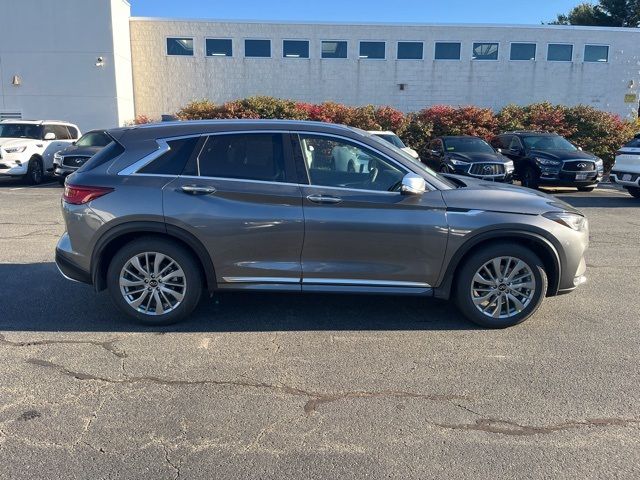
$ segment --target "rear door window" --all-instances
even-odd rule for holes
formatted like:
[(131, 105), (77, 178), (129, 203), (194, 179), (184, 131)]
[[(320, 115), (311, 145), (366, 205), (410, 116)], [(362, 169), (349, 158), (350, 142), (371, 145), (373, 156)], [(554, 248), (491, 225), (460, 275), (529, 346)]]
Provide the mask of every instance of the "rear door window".
[(285, 162), (283, 135), (279, 133), (252, 133), (248, 134), (221, 134), (208, 136), (197, 160), (198, 176), (219, 178), (253, 180), (275, 182), (283, 182), (287, 181)]

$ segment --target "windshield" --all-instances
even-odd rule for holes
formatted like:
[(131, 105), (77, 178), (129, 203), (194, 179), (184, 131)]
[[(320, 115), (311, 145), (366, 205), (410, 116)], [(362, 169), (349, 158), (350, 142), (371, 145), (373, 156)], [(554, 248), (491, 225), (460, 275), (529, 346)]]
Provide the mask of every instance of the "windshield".
[(41, 126), (32, 124), (6, 123), (2, 123), (0, 126), (0, 138), (16, 138), (41, 139)]
[(458, 138), (445, 138), (445, 147), (447, 152), (470, 153), (495, 153), (492, 147), (486, 142), (480, 138), (464, 137)]
[(575, 146), (561, 136), (545, 135), (547, 136), (528, 136), (523, 138), (526, 149), (546, 151), (549, 150), (574, 151), (578, 150)]
[(101, 132), (89, 132), (81, 137), (76, 143), (77, 146), (86, 147), (104, 147), (110, 143), (111, 139), (105, 134)]
[(632, 140), (623, 146), (633, 148), (640, 148), (640, 135), (638, 135)]
[(393, 134), (374, 134), (378, 137), (390, 143), (398, 148), (406, 148), (406, 146), (398, 136)]
[(457, 186), (447, 179), (429, 168), (424, 164), (410, 155), (408, 153), (392, 144), (389, 147), (389, 142), (378, 137), (378, 135), (368, 134), (364, 131), (356, 128), (354, 130), (369, 137), (379, 144), (383, 144), (385, 147), (390, 148), (396, 153), (409, 161), (421, 171), (427, 174), (427, 178), (432, 177), (438, 180), (438, 182), (447, 186), (452, 189), (457, 188)]

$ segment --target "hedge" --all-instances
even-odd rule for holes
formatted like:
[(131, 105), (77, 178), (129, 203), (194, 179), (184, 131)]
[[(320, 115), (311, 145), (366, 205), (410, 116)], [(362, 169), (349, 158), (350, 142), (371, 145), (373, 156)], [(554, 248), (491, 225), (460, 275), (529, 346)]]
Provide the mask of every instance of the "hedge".
[[(603, 158), (607, 171), (612, 166), (616, 151), (640, 129), (640, 122), (623, 120), (619, 116), (582, 105), (569, 107), (545, 102), (524, 106), (508, 105), (497, 113), (490, 109), (471, 106), (455, 107), (442, 105), (429, 107), (417, 112), (405, 114), (391, 107), (370, 105), (353, 107), (333, 102), (313, 104), (261, 96), (232, 101), (218, 105), (207, 100), (193, 101), (176, 113), (179, 118), (186, 120), (248, 118), (309, 120), (344, 124), (367, 130), (391, 130), (397, 133), (406, 144), (417, 150), (421, 156), (425, 156), (430, 139), (443, 135), (475, 135), (490, 140), (499, 133), (507, 130), (524, 129), (551, 131), (566, 137), (577, 145)], [(144, 121), (149, 120), (141, 115)]]

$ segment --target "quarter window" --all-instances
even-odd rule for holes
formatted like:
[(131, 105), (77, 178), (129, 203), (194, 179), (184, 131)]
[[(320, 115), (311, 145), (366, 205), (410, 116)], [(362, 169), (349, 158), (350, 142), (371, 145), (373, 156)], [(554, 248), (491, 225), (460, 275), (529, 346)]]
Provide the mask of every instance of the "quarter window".
[(198, 142), (199, 137), (193, 137), (191, 138), (180, 139), (167, 142), (169, 146), (170, 150), (146, 166), (139, 170), (139, 173), (166, 175), (179, 175), (182, 173)]
[(422, 42), (398, 42), (397, 49), (397, 59), (423, 60), (423, 52), (424, 46)]
[(48, 124), (50, 125), (44, 125), (43, 130), (43, 136), (45, 136), (49, 133), (54, 133), (56, 140), (70, 140), (71, 136), (68, 131), (66, 126), (62, 125), (54, 125)]
[(360, 43), (360, 47), (359, 58), (364, 59), (385, 59), (385, 42), (364, 41)]
[(590, 45), (586, 45), (584, 55), (584, 62), (607, 63), (609, 55), (609, 46)]
[(243, 134), (213, 135), (208, 137), (204, 146), (198, 157), (198, 172), (200, 176), (279, 182), (286, 181), (282, 134), (257, 133), (255, 134)]
[(330, 137), (307, 135), (299, 135), (300, 149), (312, 185), (353, 189), (384, 191), (394, 191), (405, 174), (398, 168), (380, 155), (371, 150), (361, 147), (346, 140)]
[(290, 58), (309, 58), (309, 41), (303, 40), (283, 40), (283, 57)]
[(472, 60), (498, 60), (499, 44), (497, 43), (473, 43), (473, 53)]
[(537, 47), (535, 43), (512, 43), (511, 46), (510, 60), (515, 61), (532, 61), (536, 60), (536, 53)]
[(550, 61), (571, 62), (573, 57), (573, 45), (567, 44), (549, 44), (548, 47), (547, 60)]
[(347, 58), (347, 41), (322, 41), (322, 52), (321, 54), (322, 58)]
[(206, 39), (206, 56), (224, 56), (231, 57), (233, 52), (232, 51), (232, 39)]
[(435, 45), (435, 60), (460, 60), (461, 56), (461, 44), (457, 42), (437, 42)]
[(193, 38), (167, 38), (167, 55), (174, 56), (194, 56), (194, 43)]
[(262, 58), (271, 57), (271, 40), (245, 40), (245, 57)]

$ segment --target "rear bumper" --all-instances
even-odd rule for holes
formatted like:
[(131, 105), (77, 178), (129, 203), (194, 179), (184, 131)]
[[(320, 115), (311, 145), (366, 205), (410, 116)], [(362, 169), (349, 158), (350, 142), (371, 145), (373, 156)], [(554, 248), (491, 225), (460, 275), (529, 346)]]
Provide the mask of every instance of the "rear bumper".
[(55, 262), (58, 269), (64, 277), (70, 280), (88, 284), (92, 284), (91, 273), (85, 270), (74, 260), (73, 255), (74, 255), (71, 249), (68, 234), (65, 232), (58, 243), (55, 254)]

